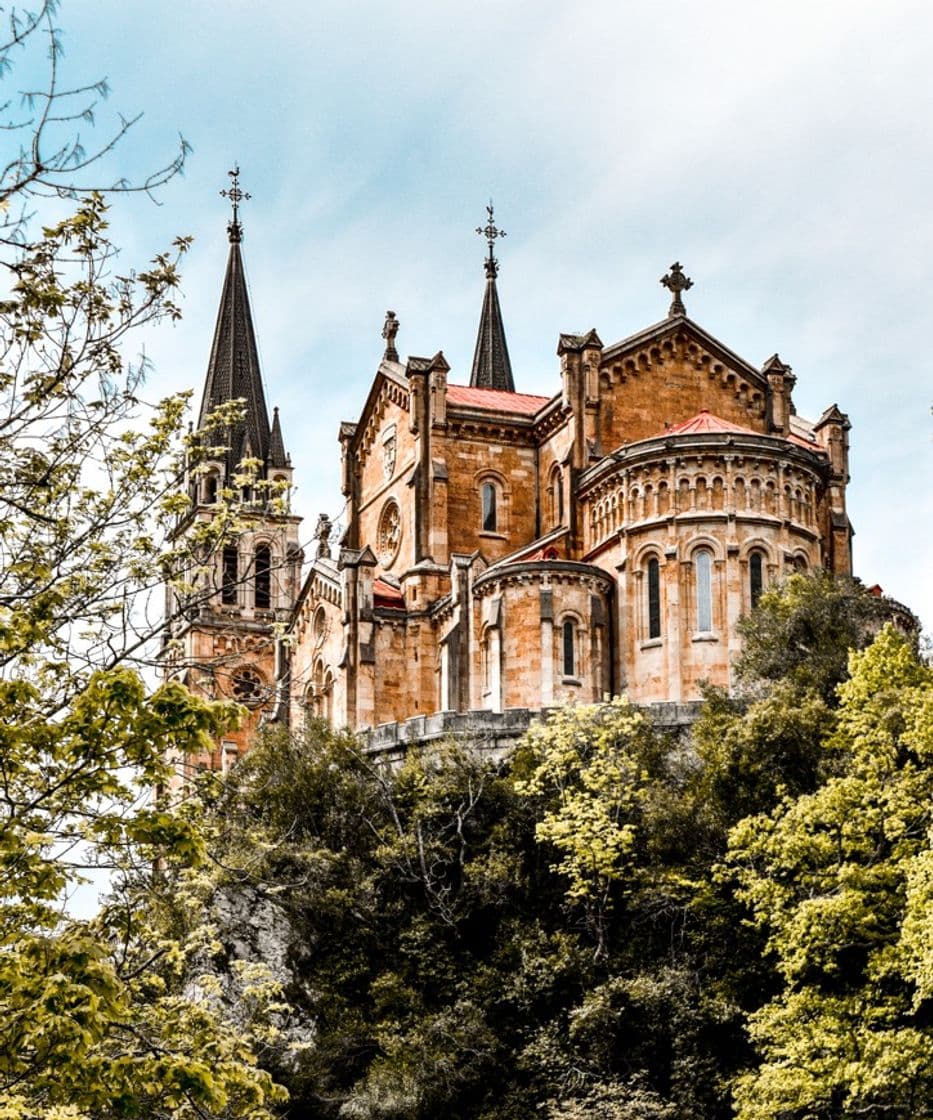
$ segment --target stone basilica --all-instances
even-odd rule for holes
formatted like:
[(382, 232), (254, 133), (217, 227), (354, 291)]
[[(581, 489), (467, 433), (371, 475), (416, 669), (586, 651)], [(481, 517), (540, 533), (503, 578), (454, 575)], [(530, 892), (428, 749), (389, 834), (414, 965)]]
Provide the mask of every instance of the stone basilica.
[[(241, 535), (221, 553), (202, 605), (173, 622), (165, 668), (208, 695), (237, 697), (252, 711), (247, 725), (202, 762), (222, 769), (245, 749), (259, 721), (300, 723), (308, 712), (369, 735), (376, 746), (429, 737), (464, 723), (489, 730), (519, 728), (544, 707), (626, 694), (639, 705), (696, 700), (702, 680), (727, 686), (740, 641), (735, 625), (765, 587), (788, 572), (818, 567), (849, 574), (852, 530), (846, 512), (848, 419), (834, 404), (813, 422), (796, 415), (793, 400), (795, 375), (776, 354), (756, 368), (688, 317), (682, 297), (692, 282), (675, 263), (661, 281), (672, 297), (665, 319), (607, 346), (596, 332), (558, 335), (555, 394), (540, 397), (516, 391), (497, 294), (496, 227), (489, 207), (485, 290), (469, 384), (452, 382), (444, 355), (401, 358), (396, 348), (397, 318), (388, 311), (383, 332), (385, 350), (357, 419), (339, 425), (346, 527), (337, 541), (328, 517), (320, 516), (305, 567), (299, 519), (263, 497), (262, 482), (286, 491), (293, 478), (277, 410), (269, 421), (241, 257), (242, 228), (234, 208), (227, 268), (198, 424), (228, 400), (245, 400), (245, 417), (226, 431), (227, 452), (191, 473), (192, 512), (180, 531), (214, 516), (220, 488), (242, 490)], [(259, 462), (259, 485), (251, 489), (233, 478), (244, 457)]]

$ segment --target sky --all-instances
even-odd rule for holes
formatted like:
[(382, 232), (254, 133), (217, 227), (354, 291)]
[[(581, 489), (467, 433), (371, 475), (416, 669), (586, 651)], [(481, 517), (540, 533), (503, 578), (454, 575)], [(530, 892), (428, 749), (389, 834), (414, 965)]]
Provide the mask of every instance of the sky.
[[(184, 267), (183, 322), (148, 332), (140, 341), (153, 365), (147, 389), (153, 398), (203, 383), (227, 254), (227, 170), (241, 167), (245, 259), (268, 401), (279, 405), (308, 537), (321, 510), (340, 520), (337, 425), (358, 416), (382, 353), (385, 309), (398, 312), (400, 354), (446, 354), (453, 382), (468, 381), (483, 290), (485, 243), (474, 233), (492, 196), (501, 229), (499, 290), (517, 390), (550, 395), (558, 390), (557, 334), (596, 328), (607, 345), (665, 317), (670, 296), (657, 282), (676, 259), (695, 283), (686, 298), (688, 315), (758, 368), (776, 350), (797, 374), (796, 410), (812, 420), (835, 402), (851, 417), (849, 512), (855, 527), (855, 573), (909, 606), (933, 627), (933, 387), (929, 354), (933, 224), (933, 66), (933, 8), (906, 0), (748, 0), (475, 1), (419, 0), (267, 0), (64, 0), (60, 12), (67, 81), (108, 78), (113, 93), (98, 109), (96, 136), (103, 138), (119, 113), (144, 115), (100, 171), (140, 178), (171, 156), (180, 133), (193, 147), (184, 172), (159, 193), (159, 206), (142, 197), (116, 200), (111, 223), (126, 266), (141, 266), (180, 233), (195, 237)], [(16, 70), (5, 79), (8, 96), (21, 87)]]

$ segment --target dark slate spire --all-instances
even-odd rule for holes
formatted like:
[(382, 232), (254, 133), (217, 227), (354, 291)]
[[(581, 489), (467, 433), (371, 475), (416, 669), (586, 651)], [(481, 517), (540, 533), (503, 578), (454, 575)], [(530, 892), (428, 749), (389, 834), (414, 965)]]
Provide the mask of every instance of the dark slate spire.
[(223, 439), (218, 435), (217, 442), (228, 442), (227, 465), (231, 472), (246, 454), (264, 461), (270, 453), (271, 434), (260, 371), (258, 354), (240, 248), (242, 228), (238, 215), (238, 203), (249, 196), (239, 190), (237, 169), (230, 172), (233, 183), (231, 190), (222, 192), (233, 204), (233, 219), (228, 225), (230, 249), (197, 428), (203, 430), (209, 415), (224, 403), (238, 399), (245, 400), (245, 415)]
[(514, 392), (514, 383), (496, 285), (498, 263), (493, 253), (495, 239), (506, 235), (494, 225), (492, 201), (487, 208), (487, 226), (477, 228), (476, 233), (486, 237), (488, 244), (488, 255), (485, 261), (486, 288), (479, 326), (470, 382), (471, 387), (490, 388)]
[(279, 410), (277, 406), (273, 409), (273, 420), (270, 439), (269, 456), (270, 467), (277, 468), (290, 466), (290, 460), (285, 449), (279, 417)]

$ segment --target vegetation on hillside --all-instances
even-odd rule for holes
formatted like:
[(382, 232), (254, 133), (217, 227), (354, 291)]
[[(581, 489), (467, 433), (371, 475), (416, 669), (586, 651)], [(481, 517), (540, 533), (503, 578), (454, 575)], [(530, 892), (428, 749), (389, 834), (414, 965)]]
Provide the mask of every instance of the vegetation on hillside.
[[(627, 702), (562, 710), (528, 734), (513, 758), (496, 761), (462, 743), (411, 754), (396, 768), (360, 753), (356, 742), (312, 721), (301, 735), (272, 734), (239, 766), (217, 806), (223, 871), (215, 895), (225, 949), (214, 961), (221, 974), (239, 956), (274, 956), (290, 1009), (269, 1067), (289, 1088), (293, 1116), (474, 1120), (730, 1117), (922, 1116), (933, 1104), (930, 1081), (930, 855), (933, 680), (904, 639), (887, 627), (866, 651), (849, 657), (848, 644), (866, 644), (877, 622), (865, 591), (821, 578), (794, 577), (765, 596), (747, 636), (742, 700), (711, 693), (691, 742), (667, 739)], [(802, 669), (796, 652), (807, 619), (825, 609), (827, 596), (835, 616), (832, 630), (818, 629), (819, 661)]]

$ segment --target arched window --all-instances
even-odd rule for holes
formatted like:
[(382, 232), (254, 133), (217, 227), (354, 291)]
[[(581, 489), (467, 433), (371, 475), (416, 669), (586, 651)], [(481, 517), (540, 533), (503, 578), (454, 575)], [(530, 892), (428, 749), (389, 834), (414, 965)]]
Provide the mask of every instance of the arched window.
[(257, 609), (269, 609), (271, 605), (271, 552), (269, 547), (263, 543), (255, 548), (254, 569), (254, 604)]
[(749, 559), (749, 580), (750, 600), (752, 608), (756, 606), (763, 589), (763, 579), (764, 569), (763, 556), (761, 552), (753, 552)]
[(647, 561), (647, 601), (648, 639), (661, 638), (660, 582), (659, 561), (653, 556)]
[(572, 619), (566, 619), (562, 627), (562, 676), (571, 677), (575, 676), (575, 625)]
[(551, 475), (550, 497), (551, 517), (552, 527), (557, 527), (562, 525), (564, 521), (564, 499), (563, 474), (559, 466), (555, 466)]
[(218, 484), (218, 477), (216, 473), (212, 472), (204, 479), (204, 500), (205, 504), (215, 504), (217, 500)]
[(483, 483), (481, 488), (482, 506), (482, 531), (487, 532), (495, 532), (497, 528), (497, 496), (495, 484), (487, 481)]
[(238, 563), (238, 551), (236, 546), (230, 545), (224, 547), (222, 555), (222, 583), (221, 600), (224, 605), (235, 605), (237, 601), (237, 589), (239, 580)]
[(325, 677), (324, 686), (324, 705), (323, 714), (325, 719), (329, 722), (333, 723), (333, 702), (334, 680), (332, 673), (328, 670)]
[(696, 581), (696, 604), (697, 630), (702, 633), (712, 631), (712, 587), (711, 583), (712, 569), (712, 553), (702, 548), (694, 554), (694, 561)]

